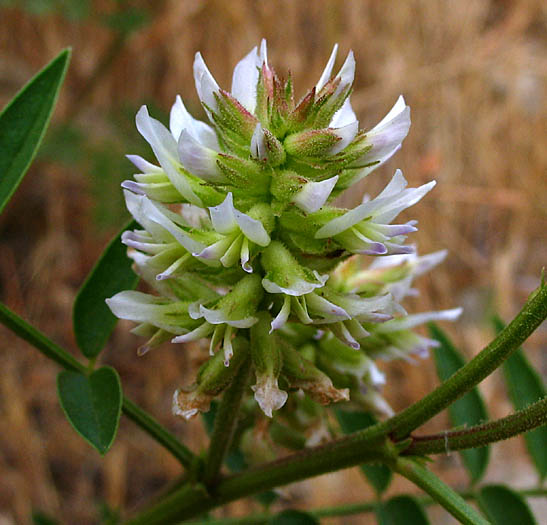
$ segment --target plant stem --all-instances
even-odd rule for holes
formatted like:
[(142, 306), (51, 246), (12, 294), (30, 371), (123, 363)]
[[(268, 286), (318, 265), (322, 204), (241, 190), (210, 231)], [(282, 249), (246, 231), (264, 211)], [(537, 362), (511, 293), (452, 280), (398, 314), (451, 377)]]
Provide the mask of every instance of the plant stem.
[[(6, 306), (0, 302), (0, 322), (21, 338), (28, 342), (49, 358), (68, 370), (87, 373), (87, 367), (62, 348), (49, 339), (41, 332), (25, 321)], [(196, 462), (196, 456), (172, 434), (143, 409), (124, 397), (122, 408), (124, 414), (176, 457), (182, 465), (188, 468)]]
[[(393, 450), (394, 444), (387, 436), (391, 431), (395, 436), (404, 438), (410, 432), (443, 409), (479, 382), (504, 361), (533, 331), (547, 317), (547, 286), (542, 286), (529, 300), (511, 324), (475, 358), (424, 399), (392, 418), (345, 437), (317, 447), (310, 448), (221, 480), (215, 488), (214, 495), (208, 497), (201, 495), (175, 499), (169, 508), (171, 521), (165, 520), (165, 524), (187, 519), (234, 500), (290, 483), (360, 464), (374, 462), (393, 463), (398, 453)], [(149, 510), (146, 515), (153, 516), (155, 507), (162, 511), (165, 505), (161, 502)], [(432, 486), (432, 494), (435, 487), (442, 483), (438, 480), (436, 486), (432, 479), (438, 479), (430, 473), (428, 479)], [(446, 496), (448, 507), (458, 499)], [(406, 465), (407, 458), (400, 458), (401, 465)], [(142, 523), (139, 515), (133, 523)], [(409, 476), (415, 471), (411, 468)]]
[(426, 455), (479, 447), (495, 442), (500, 441), (531, 430), (547, 423), (547, 396), (539, 401), (518, 412), (504, 418), (462, 430), (453, 431), (429, 436), (412, 436), (413, 442), (402, 454), (407, 455)]
[(180, 489), (164, 498), (160, 503), (151, 507), (124, 524), (129, 525), (166, 525), (177, 521), (173, 511), (181, 505), (189, 501), (193, 504), (194, 514), (202, 514), (201, 506), (209, 497), (204, 485), (186, 485)]
[(399, 457), (393, 466), (393, 470), (410, 480), (421, 488), (431, 496), (451, 514), (462, 523), (466, 525), (489, 525), (489, 522), (483, 517), (472, 507), (467, 504), (461, 496), (452, 489), (443, 483), (438, 477), (414, 460)]
[(214, 424), (213, 432), (208, 450), (208, 454), (202, 478), (203, 483), (207, 487), (212, 487), (218, 479), (222, 465), (233, 438), (235, 430), (237, 426), (241, 402), (248, 383), (251, 361), (248, 357), (241, 365), (230, 386), (226, 389), (216, 414)]
[[(201, 494), (191, 495), (185, 498), (176, 498), (174, 493), (172, 500), (164, 500), (127, 523), (133, 525), (149, 523), (146, 519), (152, 524), (156, 523), (154, 508), (163, 519), (162, 525), (166, 525), (201, 514), (211, 509), (246, 496), (262, 492), (289, 483), (358, 464), (376, 461), (392, 462), (396, 454), (390, 441), (380, 434), (369, 433), (364, 437), (359, 435), (356, 441), (355, 435), (337, 440), (324, 445), (304, 450), (258, 467), (249, 469), (241, 473), (229, 476), (219, 482), (214, 488), (214, 494), (208, 497)], [(166, 514), (168, 507), (170, 514)]]
[(443, 410), (489, 375), (497, 368), (516, 350), (547, 317), (547, 286), (541, 285), (531, 296), (523, 308), (511, 323), (499, 333), (497, 337), (471, 361), (461, 368), (439, 387), (418, 402), (412, 405), (389, 420), (387, 424), (392, 431), (392, 437), (397, 440), (406, 437), (414, 430)]
[[(318, 518), (349, 516), (368, 513), (375, 511), (379, 503), (367, 501), (368, 502), (352, 503), (343, 505), (305, 510), (306, 513)], [(263, 512), (248, 516), (240, 517), (211, 520), (207, 521), (207, 525), (261, 525), (265, 524), (272, 518), (272, 514)], [(547, 496), (547, 489), (541, 488), (535, 488), (531, 489), (525, 489), (516, 491), (523, 497), (543, 497)], [(415, 498), (420, 506), (431, 506), (439, 503), (429, 496), (423, 496)], [(458, 492), (458, 495), (465, 500), (473, 500), (478, 496), (472, 492)], [(185, 522), (185, 525), (200, 525), (204, 522)]]

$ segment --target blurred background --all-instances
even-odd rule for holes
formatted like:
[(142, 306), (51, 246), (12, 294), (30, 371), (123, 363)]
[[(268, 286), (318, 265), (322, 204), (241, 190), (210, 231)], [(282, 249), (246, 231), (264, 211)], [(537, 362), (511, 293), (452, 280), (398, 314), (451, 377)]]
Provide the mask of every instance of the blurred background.
[[(448, 248), (448, 260), (420, 283), (421, 296), (408, 306), (411, 312), (460, 306), (466, 309), (461, 321), (445, 328), (470, 358), (493, 336), (489, 318), (495, 310), (508, 321), (539, 282), (541, 267), (546, 264), (547, 198), (547, 5), (542, 0), (381, 1), (316, 0), (312, 2), (243, 0), (213, 1), (0, 0), (0, 107), (4, 105), (29, 78), (67, 45), (73, 48), (72, 61), (47, 136), (30, 171), (0, 219), (0, 300), (76, 354), (70, 310), (77, 290), (106, 243), (127, 217), (119, 184), (134, 173), (124, 154), (135, 153), (152, 160), (151, 152), (134, 127), (134, 114), (143, 103), (164, 123), (177, 93), (196, 116), (204, 117), (192, 81), (193, 54), (199, 49), (221, 87), (230, 87), (232, 67), (264, 36), (268, 41), (270, 62), (282, 77), (290, 69), (300, 95), (316, 82), (336, 41), (340, 44), (339, 65), (350, 48), (356, 53), (357, 71), (352, 103), (364, 130), (376, 124), (403, 93), (412, 111), (412, 128), (399, 153), (343, 199), (347, 205), (356, 205), (363, 191), (376, 195), (398, 166), (413, 187), (436, 178), (437, 188), (408, 213), (419, 221), (419, 232), (412, 237), (423, 253)], [(180, 474), (177, 462), (123, 417), (116, 443), (103, 459), (74, 433), (60, 411), (55, 389), (56, 366), (0, 326), (0, 421), (0, 524), (29, 523), (32, 510), (39, 510), (66, 523), (95, 523), (101, 506), (135, 508)], [(197, 451), (207, 443), (199, 420), (188, 423), (174, 420), (169, 411), (173, 389), (190, 381), (198, 358), (191, 349), (169, 344), (139, 359), (135, 352), (140, 340), (127, 332), (131, 325), (120, 322), (102, 358), (119, 370), (126, 395), (146, 408)], [(285, 488), (275, 508), (305, 508), (366, 500), (374, 495), (356, 468)], [(415, 366), (404, 363), (381, 365), (388, 375), (385, 396), (399, 410), (438, 384), (432, 363), (428, 360)], [(535, 485), (536, 477), (520, 438), (495, 446), (486, 480), (512, 482), (517, 488)], [(498, 372), (480, 386), (493, 418), (513, 411)], [(435, 469), (455, 487), (466, 487), (466, 475), (455, 453), (437, 459)], [(527, 345), (527, 354), (543, 375), (547, 371), (546, 330), (540, 328)], [(217, 516), (238, 516), (261, 508), (256, 501), (244, 501), (216, 511)], [(425, 431), (443, 430), (449, 424), (443, 414), (429, 424)], [(368, 517), (329, 519), (323, 523), (369, 523)], [(432, 523), (455, 523), (444, 512), (432, 510)], [(403, 480), (395, 479), (388, 495), (411, 489)]]

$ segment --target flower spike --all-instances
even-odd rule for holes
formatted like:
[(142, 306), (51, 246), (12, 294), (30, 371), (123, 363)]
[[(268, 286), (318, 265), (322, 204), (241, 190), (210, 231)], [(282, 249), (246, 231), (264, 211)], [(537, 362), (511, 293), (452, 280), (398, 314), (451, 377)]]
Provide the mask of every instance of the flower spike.
[[(193, 383), (175, 391), (172, 413), (187, 419), (209, 409), (211, 401), (228, 387), (245, 361), (256, 379), (243, 390), (245, 410), (256, 426), (242, 434), (240, 446), (249, 458), (271, 454), (276, 443), (270, 419), (280, 415), (287, 429), (300, 435), (299, 442), (319, 444), (330, 433), (322, 405), (351, 400), (351, 404), (386, 416), (393, 412), (381, 393), (390, 381), (377, 365), (376, 359), (402, 359), (413, 362), (437, 343), (414, 332), (415, 327), (431, 320), (454, 321), (462, 309), (407, 314), (402, 302), (417, 293), (413, 281), (445, 259), (445, 250), (418, 257), (415, 244), (406, 244), (407, 235), (417, 231), (416, 221), (395, 222), (400, 213), (422, 199), (435, 186), (435, 181), (411, 188), (399, 169), (375, 199), (367, 196), (353, 210), (337, 207), (334, 198), (396, 154), (410, 128), (410, 110), (402, 95), (384, 118), (369, 131), (361, 130), (350, 100), (355, 76), (355, 57), (350, 50), (337, 73), (333, 74), (338, 51), (336, 43), (316, 84), (297, 102), (292, 77), (278, 75), (269, 63), (265, 39), (236, 63), (229, 92), (220, 88), (198, 52), (193, 67), (196, 90), (210, 123), (193, 118), (178, 95), (171, 108), (168, 128), (150, 116), (144, 105), (135, 116), (138, 130), (150, 145), (156, 160), (128, 155), (138, 172), (122, 183), (127, 208), (140, 226), (121, 235), (136, 273), (154, 292), (122, 291), (106, 301), (115, 316), (137, 323), (132, 332), (146, 342), (137, 350), (140, 355), (169, 340), (178, 345), (207, 339), (208, 350), (195, 346), (204, 361)], [(254, 449), (260, 440), (265, 444), (258, 455)]]

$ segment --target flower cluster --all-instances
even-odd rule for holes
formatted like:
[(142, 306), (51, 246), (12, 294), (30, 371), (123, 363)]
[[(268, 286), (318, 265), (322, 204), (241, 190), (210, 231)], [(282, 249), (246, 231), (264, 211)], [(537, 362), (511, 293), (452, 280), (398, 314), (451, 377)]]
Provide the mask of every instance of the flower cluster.
[(228, 386), (242, 364), (251, 359), (255, 377), (252, 391), (259, 406), (269, 418), (277, 409), (293, 407), (292, 417), (311, 400), (323, 404), (346, 400), (385, 414), (391, 410), (378, 391), (385, 380), (375, 363), (376, 358), (405, 358), (424, 354), (434, 342), (411, 331), (414, 326), (433, 319), (455, 319), (460, 309), (408, 315), (400, 302), (413, 291), (411, 281), (443, 260), (444, 252), (418, 257), (413, 246), (405, 243), (407, 236), (416, 230), (416, 221), (397, 223), (398, 215), (426, 195), (436, 182), (411, 189), (399, 169), (381, 193), (350, 210), (332, 205), (333, 199), (387, 161), (400, 147), (410, 127), (410, 110), (401, 96), (382, 121), (369, 131), (362, 131), (350, 102), (355, 67), (352, 51), (334, 76), (336, 45), (317, 84), (300, 101), (295, 100), (292, 79), (280, 80), (268, 61), (265, 41), (236, 64), (230, 92), (220, 88), (198, 52), (194, 64), (195, 85), (209, 124), (193, 118), (178, 96), (171, 110), (169, 128), (151, 117), (144, 105), (136, 115), (137, 128), (150, 145), (158, 162), (153, 164), (135, 155), (128, 156), (140, 173), (122, 184), (128, 209), (142, 229), (125, 232), (122, 238), (139, 276), (158, 293), (153, 295), (135, 291), (123, 291), (106, 301), (115, 316), (139, 323), (132, 331), (148, 340), (139, 350), (141, 354), (167, 340), (179, 343), (208, 339), (210, 357), (201, 368), (193, 385), (175, 392), (173, 413), (189, 418), (209, 407), (211, 400)]

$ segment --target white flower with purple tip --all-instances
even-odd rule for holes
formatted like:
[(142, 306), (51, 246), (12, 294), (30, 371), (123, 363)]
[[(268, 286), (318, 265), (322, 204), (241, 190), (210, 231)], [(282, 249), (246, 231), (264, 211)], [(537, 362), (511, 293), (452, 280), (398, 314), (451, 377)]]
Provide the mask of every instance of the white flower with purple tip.
[(199, 259), (219, 261), (225, 267), (231, 267), (239, 260), (243, 269), (248, 273), (252, 273), (252, 267), (249, 263), (250, 257), (250, 251), (254, 244), (265, 248), (270, 242), (270, 237), (261, 222), (239, 211), (234, 207), (232, 193), (228, 193), (223, 203), (217, 206), (209, 208), (211, 217), (212, 226), (215, 231), (223, 235), (222, 239), (209, 246), (193, 253)]
[(405, 189), (407, 183), (400, 170), (397, 170), (389, 185), (373, 200), (366, 202), (347, 212), (341, 216), (333, 219), (319, 229), (314, 236), (318, 239), (332, 237), (343, 247), (350, 252), (371, 255), (378, 255), (404, 253), (409, 253), (413, 248), (401, 244), (408, 234), (417, 230), (414, 225), (414, 221), (399, 225), (389, 224), (400, 212), (416, 203), (434, 187), (435, 181), (423, 185), (418, 188)]

